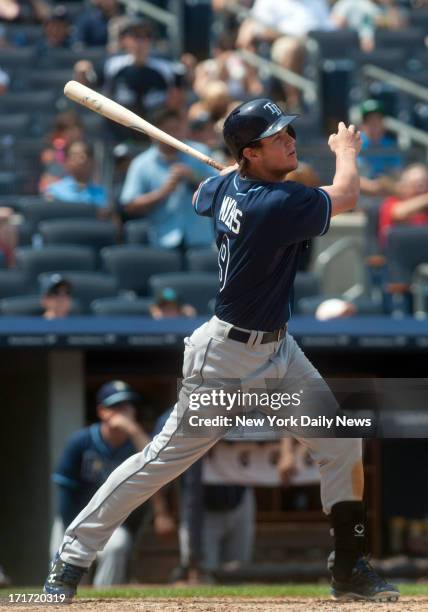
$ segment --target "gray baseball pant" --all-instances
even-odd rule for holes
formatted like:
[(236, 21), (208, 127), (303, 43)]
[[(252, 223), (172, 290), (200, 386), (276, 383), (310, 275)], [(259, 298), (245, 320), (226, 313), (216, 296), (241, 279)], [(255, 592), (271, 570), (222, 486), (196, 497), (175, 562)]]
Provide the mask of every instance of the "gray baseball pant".
[[(275, 379), (280, 390), (286, 392), (290, 381), (323, 380), (289, 333), (282, 341), (261, 344), (263, 333), (253, 331), (247, 344), (228, 339), (227, 332), (233, 326), (214, 317), (185, 339), (183, 382), (178, 401), (163, 429), (143, 450), (127, 459), (112, 473), (86, 506), (67, 528), (59, 552), (64, 561), (83, 567), (89, 567), (99, 551), (103, 549), (113, 532), (133, 510), (147, 500), (159, 489), (178, 476), (208, 451), (226, 431), (215, 428), (205, 428), (203, 436), (182, 433), (182, 425), (189, 412), (189, 396), (193, 393), (208, 392), (214, 388), (221, 388), (220, 379), (240, 379), (244, 388), (264, 388), (266, 379)], [(363, 492), (362, 439), (344, 438), (313, 438), (294, 435), (300, 442), (308, 447), (320, 470), (321, 484), (321, 498), (324, 512), (328, 514), (336, 502), (361, 500)], [(220, 413), (217, 405), (200, 406), (196, 415), (211, 418)]]

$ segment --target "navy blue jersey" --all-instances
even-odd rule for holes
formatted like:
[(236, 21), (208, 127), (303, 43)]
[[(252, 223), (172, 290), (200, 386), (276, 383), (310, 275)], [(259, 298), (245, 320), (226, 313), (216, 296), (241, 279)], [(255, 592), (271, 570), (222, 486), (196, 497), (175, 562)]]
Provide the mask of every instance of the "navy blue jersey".
[(63, 524), (68, 524), (87, 504), (98, 489), (111, 473), (115, 469), (126, 459), (137, 452), (133, 444), (129, 441), (119, 447), (114, 448), (107, 444), (102, 437), (100, 424), (94, 424), (74, 433), (68, 441), (52, 478), (67, 494), (68, 507), (62, 511), (60, 502), (60, 511), (63, 516)]
[(293, 284), (298, 264), (299, 255), (304, 241), (323, 234), (328, 230), (331, 216), (331, 199), (323, 189), (308, 188), (295, 182), (268, 182), (256, 179), (242, 178), (236, 171), (226, 175), (209, 178), (202, 183), (195, 197), (194, 206), (198, 215), (213, 217), (218, 253), (220, 285), (216, 300), (215, 313), (218, 318), (242, 328), (266, 331), (272, 331), (284, 326), (291, 314)]

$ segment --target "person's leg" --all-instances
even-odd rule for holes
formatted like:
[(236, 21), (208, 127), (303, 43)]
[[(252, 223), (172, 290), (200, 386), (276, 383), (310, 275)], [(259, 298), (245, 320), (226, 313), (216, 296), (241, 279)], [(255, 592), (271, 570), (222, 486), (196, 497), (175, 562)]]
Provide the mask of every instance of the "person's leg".
[(127, 568), (132, 548), (132, 539), (128, 530), (124, 527), (120, 525), (113, 533), (103, 550), (97, 556), (96, 569), (92, 584), (96, 586), (123, 584), (127, 581)]
[(212, 572), (219, 568), (221, 561), (221, 551), (226, 529), (224, 512), (205, 511), (202, 529), (202, 566), (205, 571)]
[[(362, 440), (358, 438), (318, 438), (299, 435), (292, 431), (293, 435), (310, 450), (312, 456), (319, 466), (321, 481), (321, 498), (323, 509), (330, 519), (334, 538), (334, 553), (328, 561), (333, 577), (333, 593), (336, 597), (335, 584), (344, 585), (338, 596), (348, 596), (350, 588), (357, 599), (398, 598), (398, 591), (378, 577), (363, 558), (365, 551), (365, 514), (363, 502), (364, 478), (362, 458)], [(327, 385), (291, 336), (287, 336), (287, 340), (281, 348), (281, 360), (284, 365), (285, 373), (281, 388), (286, 389), (288, 384), (295, 386), (299, 380), (299, 386), (304, 392), (304, 400), (300, 409), (302, 414), (308, 412), (313, 416), (318, 397), (320, 402), (320, 414), (328, 412), (330, 417), (334, 415), (339, 406)]]
[(254, 490), (250, 487), (247, 488), (239, 505), (229, 513), (228, 527), (228, 531), (224, 546), (222, 557), (224, 562), (237, 561), (245, 565), (251, 561), (253, 552), (255, 531), (255, 517), (256, 511)]

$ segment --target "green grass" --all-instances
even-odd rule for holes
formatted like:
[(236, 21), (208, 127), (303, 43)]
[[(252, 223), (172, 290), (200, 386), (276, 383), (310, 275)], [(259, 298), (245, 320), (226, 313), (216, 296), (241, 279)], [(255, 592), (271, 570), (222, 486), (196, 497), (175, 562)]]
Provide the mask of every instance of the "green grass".
[[(132, 586), (119, 588), (113, 587), (100, 589), (86, 588), (79, 589), (78, 593), (79, 597), (100, 599), (105, 598), (121, 598), (128, 599), (144, 597), (148, 599), (167, 598), (177, 599), (186, 598), (200, 598), (233, 597), (243, 598), (247, 597), (260, 598), (295, 597), (311, 597), (320, 598), (329, 597), (329, 588), (327, 584), (291, 584), (277, 585), (248, 584), (244, 585), (231, 585), (225, 586), (215, 585), (180, 587), (162, 586), (146, 586), (142, 587)], [(399, 585), (402, 596), (428, 596), (428, 583), (404, 583)], [(40, 587), (23, 587), (0, 590), (0, 600), (6, 598), (9, 593), (38, 592), (42, 591)]]

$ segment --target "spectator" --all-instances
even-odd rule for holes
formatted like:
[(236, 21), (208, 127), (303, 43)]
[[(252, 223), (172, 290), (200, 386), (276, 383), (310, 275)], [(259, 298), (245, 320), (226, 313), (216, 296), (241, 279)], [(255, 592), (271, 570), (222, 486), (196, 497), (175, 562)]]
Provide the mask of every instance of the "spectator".
[[(106, 93), (115, 100), (141, 115), (146, 117), (158, 109), (163, 107), (180, 109), (183, 101), (180, 92), (180, 83), (182, 76), (177, 71), (172, 63), (150, 57), (152, 37), (152, 30), (148, 22), (135, 19), (125, 18), (120, 29), (120, 45), (126, 51), (125, 55), (115, 56), (106, 61), (104, 70), (105, 86)], [(128, 130), (125, 138), (129, 138)]]
[(413, 164), (405, 169), (401, 177), (399, 184), (400, 196), (393, 196), (388, 198), (382, 203), (380, 211), (379, 228), (379, 238), (381, 246), (384, 247), (389, 229), (393, 226), (400, 223), (417, 226), (424, 225), (428, 226), (428, 169), (426, 165), (422, 164)]
[(197, 313), (193, 306), (186, 304), (182, 304), (177, 293), (174, 289), (167, 287), (169, 288), (164, 288), (157, 293), (155, 303), (150, 306), (150, 314), (155, 319), (159, 319), (181, 317), (194, 317)]
[(75, 28), (74, 43), (89, 47), (106, 46), (108, 42), (108, 27), (110, 20), (120, 14), (120, 9), (117, 0), (92, 0), (92, 7), (85, 8), (76, 20)]
[(200, 97), (200, 101), (194, 103), (190, 108), (188, 112), (188, 116), (191, 121), (204, 113), (208, 113), (214, 121), (217, 121), (226, 115), (228, 107), (231, 101), (227, 86), (222, 80), (207, 82), (203, 90), (199, 92)]
[(71, 32), (71, 24), (67, 8), (63, 5), (58, 5), (53, 8), (50, 14), (44, 22), (44, 35), (38, 46), (39, 46), (39, 51), (46, 54), (50, 50), (60, 48), (69, 48), (71, 44), (71, 40), (70, 36)]
[(384, 122), (384, 109), (382, 103), (374, 99), (368, 99), (361, 106), (362, 123), (361, 132), (362, 146), (359, 161), (361, 172), (367, 179), (376, 179), (399, 172), (402, 168), (403, 163), (401, 155), (396, 150), (396, 143), (392, 137), (386, 134), (386, 130)]
[(10, 81), (9, 75), (3, 70), (0, 67), (0, 95), (7, 93), (9, 87)]
[[(147, 435), (136, 419), (136, 404), (139, 398), (136, 392), (125, 382), (116, 380), (104, 384), (98, 391), (96, 397), (96, 406), (99, 422), (74, 433), (68, 441), (52, 478), (58, 486), (59, 502), (59, 516), (55, 521), (51, 539), (51, 550), (56, 550), (65, 527), (73, 520), (115, 468), (132, 455), (143, 449), (149, 439)], [(97, 559), (97, 567), (92, 583), (97, 586), (104, 585), (123, 584), (127, 577), (127, 566), (132, 549), (133, 536), (141, 523), (141, 511), (137, 510), (130, 515), (125, 523), (117, 528)]]
[(44, 149), (41, 154), (41, 161), (43, 168), (39, 183), (39, 192), (43, 193), (49, 185), (61, 179), (66, 175), (65, 162), (65, 150), (71, 143), (82, 139), (83, 135), (83, 126), (79, 118), (74, 111), (68, 111), (58, 114), (55, 118), (53, 128), (47, 139), (49, 144), (48, 148)]
[(21, 21), (27, 22), (32, 20), (43, 22), (48, 16), (50, 12), (49, 4), (44, 0), (1, 0), (0, 5), (0, 21), (10, 22)]
[(13, 267), (15, 260), (15, 256), (14, 251), (18, 241), (17, 231), (17, 227), (13, 222), (14, 209), (0, 205), (0, 254), (5, 261), (8, 267)]
[[(150, 148), (139, 155), (131, 162), (121, 194), (121, 202), (128, 217), (138, 217), (145, 216), (152, 224), (151, 241), (153, 245), (169, 248), (209, 245), (213, 240), (212, 226), (209, 220), (194, 214), (191, 204), (194, 190), (201, 180), (209, 176), (213, 176), (217, 173), (205, 164), (161, 142), (154, 142)], [(156, 121), (157, 127), (182, 140), (186, 126), (175, 111), (161, 111)], [(201, 149), (201, 145), (190, 142), (192, 146)]]
[(41, 303), (44, 310), (43, 317), (49, 320), (69, 317), (72, 307), (72, 285), (65, 277), (60, 274), (56, 273), (48, 277), (44, 282), (41, 288)]
[(215, 123), (210, 114), (205, 111), (201, 111), (201, 113), (195, 115), (193, 119), (189, 121), (189, 127), (188, 131), (190, 140), (201, 143), (212, 150), (217, 149), (221, 146), (220, 133), (216, 130)]
[[(329, 8), (327, 0), (283, 0), (279, 2), (275, 0), (256, 0), (252, 10), (251, 17), (244, 20), (240, 28), (237, 41), (237, 46), (252, 51), (256, 50), (257, 42), (262, 41), (272, 42), (271, 55), (273, 61), (278, 63), (285, 68), (299, 74), (303, 72), (304, 52), (304, 43), (307, 33), (312, 30), (329, 30), (333, 28), (329, 13)], [(288, 111), (300, 106), (300, 93), (298, 89), (286, 83), (284, 90)]]
[(108, 202), (107, 193), (104, 187), (95, 183), (92, 179), (94, 167), (93, 151), (91, 146), (87, 143), (83, 141), (77, 141), (69, 143), (65, 150), (65, 167), (67, 174), (65, 177), (58, 181), (49, 185), (45, 192), (46, 199), (57, 200), (72, 203), (84, 203), (95, 206), (101, 209), (106, 208)]
[(404, 13), (397, 4), (395, 0), (339, 0), (333, 5), (331, 16), (332, 21), (340, 28), (349, 28), (358, 32), (360, 40), (361, 49), (366, 52), (372, 51), (375, 44), (375, 31), (379, 27), (395, 30), (403, 28), (407, 25), (407, 20)]

